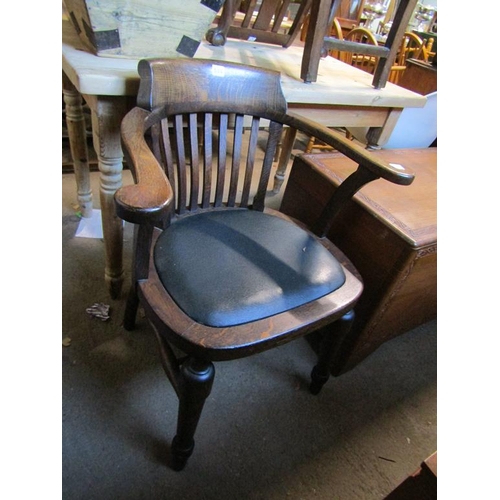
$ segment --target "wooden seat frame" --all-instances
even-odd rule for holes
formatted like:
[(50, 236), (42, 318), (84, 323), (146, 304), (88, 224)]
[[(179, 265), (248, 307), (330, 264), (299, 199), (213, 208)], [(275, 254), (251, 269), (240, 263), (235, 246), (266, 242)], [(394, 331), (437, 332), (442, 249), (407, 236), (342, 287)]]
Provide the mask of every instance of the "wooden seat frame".
[[(210, 393), (214, 377), (214, 361), (237, 359), (270, 349), (320, 329), (328, 330), (318, 361), (311, 374), (310, 392), (317, 394), (328, 378), (339, 347), (348, 334), (354, 317), (353, 309), (362, 291), (361, 279), (346, 257), (325, 237), (334, 218), (355, 192), (372, 180), (382, 178), (401, 185), (409, 185), (413, 180), (412, 173), (377, 160), (368, 152), (325, 127), (287, 112), (285, 99), (281, 90), (279, 73), (248, 66), (205, 60), (158, 59), (139, 61), (139, 72), (141, 79), (137, 106), (125, 116), (121, 129), (124, 151), (134, 177), (135, 184), (122, 187), (115, 195), (116, 215), (135, 225), (133, 274), (124, 323), (125, 329), (132, 330), (135, 325), (137, 308), (140, 302), (159, 342), (162, 365), (179, 398), (177, 432), (171, 446), (171, 467), (177, 471), (183, 468), (194, 449), (194, 436), (205, 400)], [(180, 220), (206, 211), (227, 209), (266, 211), (304, 228), (342, 264), (346, 277), (344, 285), (319, 299), (273, 316), (240, 325), (218, 328), (197, 323), (183, 312), (160, 282), (153, 258), (154, 243), (161, 231)], [(283, 125), (316, 137), (348, 156), (358, 165), (357, 170), (338, 188), (313, 227), (307, 228), (283, 214), (264, 208), (273, 159)], [(241, 142), (245, 115), (250, 116), (249, 135), (249, 151), (245, 164), (241, 160)], [(254, 163), (258, 133), (265, 133), (267, 137), (262, 165)], [(250, 174), (257, 172), (258, 183), (255, 191), (251, 189)], [(235, 139), (229, 146), (225, 143), (230, 127)], [(232, 149), (231, 166), (226, 163), (226, 152)], [(184, 352), (187, 356), (177, 357), (173, 347)], [(216, 122), (216, 147), (212, 141)], [(229, 189), (224, 189), (224, 183), (230, 177)], [(213, 186), (212, 168), (217, 175)], [(242, 186), (240, 198), (237, 186)]]

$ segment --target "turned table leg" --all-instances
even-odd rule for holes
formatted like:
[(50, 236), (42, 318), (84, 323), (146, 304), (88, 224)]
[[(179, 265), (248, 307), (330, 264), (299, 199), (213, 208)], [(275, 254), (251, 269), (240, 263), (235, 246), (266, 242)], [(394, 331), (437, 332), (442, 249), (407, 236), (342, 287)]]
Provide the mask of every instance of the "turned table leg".
[(122, 260), (123, 246), (123, 221), (115, 214), (114, 199), (114, 194), (122, 185), (123, 154), (121, 146), (120, 129), (121, 122), (127, 110), (126, 99), (118, 96), (84, 96), (92, 111), (93, 140), (98, 159), (98, 166), (100, 173), (100, 198), (103, 233), (105, 248), (105, 279), (111, 298), (119, 298), (123, 283), (123, 264)]
[(77, 198), (81, 213), (83, 217), (88, 218), (92, 215), (93, 206), (89, 167), (85, 120), (82, 107), (82, 97), (68, 78), (63, 72), (63, 96), (65, 105), (66, 121), (68, 131), (70, 148), (77, 189)]
[(387, 142), (390, 137), (399, 118), (402, 112), (402, 108), (392, 108), (388, 113), (387, 117), (383, 126), (381, 127), (370, 127), (368, 131), (366, 136), (368, 149), (379, 149)]

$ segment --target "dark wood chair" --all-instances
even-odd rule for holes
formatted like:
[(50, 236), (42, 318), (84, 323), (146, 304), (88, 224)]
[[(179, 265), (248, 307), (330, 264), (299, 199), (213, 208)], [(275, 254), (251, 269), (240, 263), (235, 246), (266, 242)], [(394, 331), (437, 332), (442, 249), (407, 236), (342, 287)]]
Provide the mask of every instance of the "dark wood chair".
[[(183, 469), (194, 448), (194, 435), (205, 400), (210, 393), (214, 375), (213, 362), (241, 358), (270, 349), (317, 330), (328, 331), (317, 363), (312, 371), (310, 389), (316, 395), (327, 380), (339, 346), (348, 333), (354, 316), (353, 309), (362, 291), (361, 279), (346, 257), (325, 237), (335, 216), (350, 197), (365, 184), (380, 177), (404, 186), (412, 182), (414, 174), (375, 159), (370, 153), (324, 127), (288, 113), (278, 73), (243, 65), (196, 59), (140, 60), (138, 69), (141, 79), (137, 106), (126, 115), (121, 128), (124, 150), (136, 183), (123, 187), (114, 195), (118, 217), (135, 224), (135, 243), (133, 281), (123, 325), (129, 330), (134, 328), (138, 303), (142, 306), (159, 342), (162, 364), (179, 398), (177, 433), (172, 442), (172, 468)], [(264, 207), (274, 155), (283, 125), (298, 129), (331, 145), (359, 164), (358, 170), (339, 187), (312, 228), (308, 228), (283, 214)], [(176, 350), (186, 354), (178, 357)]]
[[(206, 34), (207, 41), (216, 46), (225, 45), (227, 38), (233, 38), (273, 44), (289, 47), (300, 33), (302, 25), (310, 8), (312, 0), (302, 0), (299, 6), (293, 22), (289, 22), (287, 16), (290, 6), (291, 0), (262, 0), (258, 5), (257, 0), (250, 0), (246, 2), (239, 0), (226, 0), (222, 9), (217, 27), (209, 29)], [(242, 18), (238, 19), (239, 10), (245, 11)]]

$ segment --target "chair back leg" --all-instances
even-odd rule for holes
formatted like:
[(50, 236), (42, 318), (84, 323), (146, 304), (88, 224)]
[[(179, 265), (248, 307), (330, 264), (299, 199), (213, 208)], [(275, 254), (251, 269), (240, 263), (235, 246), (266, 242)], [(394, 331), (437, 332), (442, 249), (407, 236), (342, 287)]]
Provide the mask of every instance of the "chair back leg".
[(334, 365), (336, 356), (340, 348), (350, 331), (355, 318), (354, 309), (345, 314), (330, 327), (328, 332), (325, 333), (320, 349), (318, 362), (314, 367), (311, 373), (311, 382), (309, 388), (310, 392), (315, 395), (319, 394), (323, 386), (329, 380), (332, 365)]

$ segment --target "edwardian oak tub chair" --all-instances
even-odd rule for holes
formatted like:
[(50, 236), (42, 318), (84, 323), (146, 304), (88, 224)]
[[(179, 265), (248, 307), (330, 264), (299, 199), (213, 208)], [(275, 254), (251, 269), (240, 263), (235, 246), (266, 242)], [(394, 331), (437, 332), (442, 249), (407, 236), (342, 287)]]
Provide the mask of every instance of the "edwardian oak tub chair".
[[(119, 189), (115, 197), (118, 217), (135, 224), (135, 249), (132, 287), (127, 304), (124, 325), (129, 330), (134, 327), (139, 301), (159, 341), (162, 364), (179, 398), (177, 433), (171, 446), (172, 467), (178, 471), (184, 467), (194, 448), (194, 435), (205, 400), (210, 393), (214, 375), (213, 362), (240, 358), (270, 349), (316, 330), (329, 327), (318, 362), (312, 371), (310, 391), (317, 394), (330, 375), (329, 369), (340, 341), (348, 333), (353, 317), (353, 308), (362, 291), (361, 280), (346, 257), (325, 237), (332, 219), (351, 196), (366, 183), (381, 177), (399, 184), (411, 184), (414, 175), (372, 158), (369, 153), (324, 127), (288, 113), (278, 73), (242, 65), (195, 59), (141, 60), (138, 67), (141, 79), (137, 105), (122, 121), (122, 141), (136, 183)], [(358, 170), (342, 184), (313, 228), (309, 229), (281, 213), (265, 208), (266, 193), (275, 152), (283, 125), (294, 127), (331, 145), (359, 164)], [(256, 162), (258, 148), (264, 148), (263, 161)], [(186, 354), (178, 360), (172, 346)], [(242, 146), (244, 133), (248, 134), (247, 148)]]

